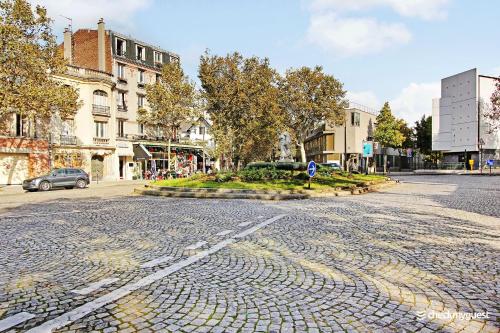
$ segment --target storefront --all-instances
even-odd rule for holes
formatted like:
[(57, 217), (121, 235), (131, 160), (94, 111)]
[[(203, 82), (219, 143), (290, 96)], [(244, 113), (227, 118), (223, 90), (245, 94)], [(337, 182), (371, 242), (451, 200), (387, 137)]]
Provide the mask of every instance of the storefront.
[[(152, 170), (156, 170), (157, 174), (164, 174), (169, 172), (174, 172), (180, 176), (184, 176), (192, 174), (202, 169), (202, 165), (200, 165), (200, 160), (203, 153), (203, 148), (198, 146), (191, 146), (175, 144), (171, 144), (170, 149), (170, 155), (169, 157), (168, 144), (160, 143), (140, 143), (138, 144), (134, 144), (134, 159), (141, 164), (142, 175), (145, 179), (149, 178)], [(169, 166), (169, 160), (171, 165)]]

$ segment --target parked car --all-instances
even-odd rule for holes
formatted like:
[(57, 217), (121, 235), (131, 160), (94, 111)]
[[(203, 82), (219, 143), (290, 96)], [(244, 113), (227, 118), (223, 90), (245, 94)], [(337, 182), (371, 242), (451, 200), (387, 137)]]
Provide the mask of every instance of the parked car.
[(324, 168), (328, 170), (338, 171), (342, 171), (342, 167), (338, 163), (334, 162), (329, 162), (331, 163), (324, 163), (320, 164), (320, 168)]
[(80, 169), (70, 168), (62, 168), (58, 169), (54, 169), (48, 174), (38, 177), (24, 180), (22, 186), (24, 190), (31, 191), (41, 190), (42, 191), (47, 191), (53, 188), (61, 187), (68, 188), (85, 188), (90, 182), (89, 175), (84, 171)]

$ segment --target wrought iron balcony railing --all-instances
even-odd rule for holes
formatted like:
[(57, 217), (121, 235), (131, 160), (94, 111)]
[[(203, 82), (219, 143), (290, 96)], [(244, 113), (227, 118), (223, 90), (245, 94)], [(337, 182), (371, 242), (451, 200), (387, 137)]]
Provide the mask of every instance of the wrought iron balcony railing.
[(110, 107), (108, 106), (99, 105), (93, 104), (92, 113), (95, 115), (110, 116)]

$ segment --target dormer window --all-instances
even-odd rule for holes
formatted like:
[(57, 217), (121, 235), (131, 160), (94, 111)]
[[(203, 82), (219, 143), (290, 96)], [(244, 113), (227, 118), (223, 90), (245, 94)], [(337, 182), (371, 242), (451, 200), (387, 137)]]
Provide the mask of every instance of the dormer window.
[(145, 48), (143, 46), (137, 45), (136, 46), (136, 59), (138, 60), (145, 61), (146, 57), (145, 52)]
[(118, 56), (125, 56), (126, 50), (126, 44), (125, 40), (124, 40), (117, 38), (116, 39), (116, 52)]
[(157, 51), (154, 51), (154, 62), (158, 64), (161, 64), (163, 61), (162, 57), (162, 53)]

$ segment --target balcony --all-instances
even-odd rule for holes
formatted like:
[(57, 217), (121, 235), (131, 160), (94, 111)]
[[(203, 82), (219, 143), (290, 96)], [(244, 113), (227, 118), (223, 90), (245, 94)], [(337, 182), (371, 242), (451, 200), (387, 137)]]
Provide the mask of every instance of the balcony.
[(110, 117), (110, 107), (108, 106), (99, 105), (93, 104), (92, 113), (94, 115), (98, 115)]
[(94, 137), (93, 139), (93, 143), (96, 145), (108, 145), (110, 140), (109, 138), (104, 138)]
[(77, 144), (77, 140), (76, 136), (62, 135), (60, 137), (60, 144), (63, 145), (75, 145)]
[(69, 75), (89, 80), (97, 80), (109, 82), (112, 82), (112, 74), (105, 72), (86, 68), (69, 65), (67, 65), (67, 69), (66, 73)]

